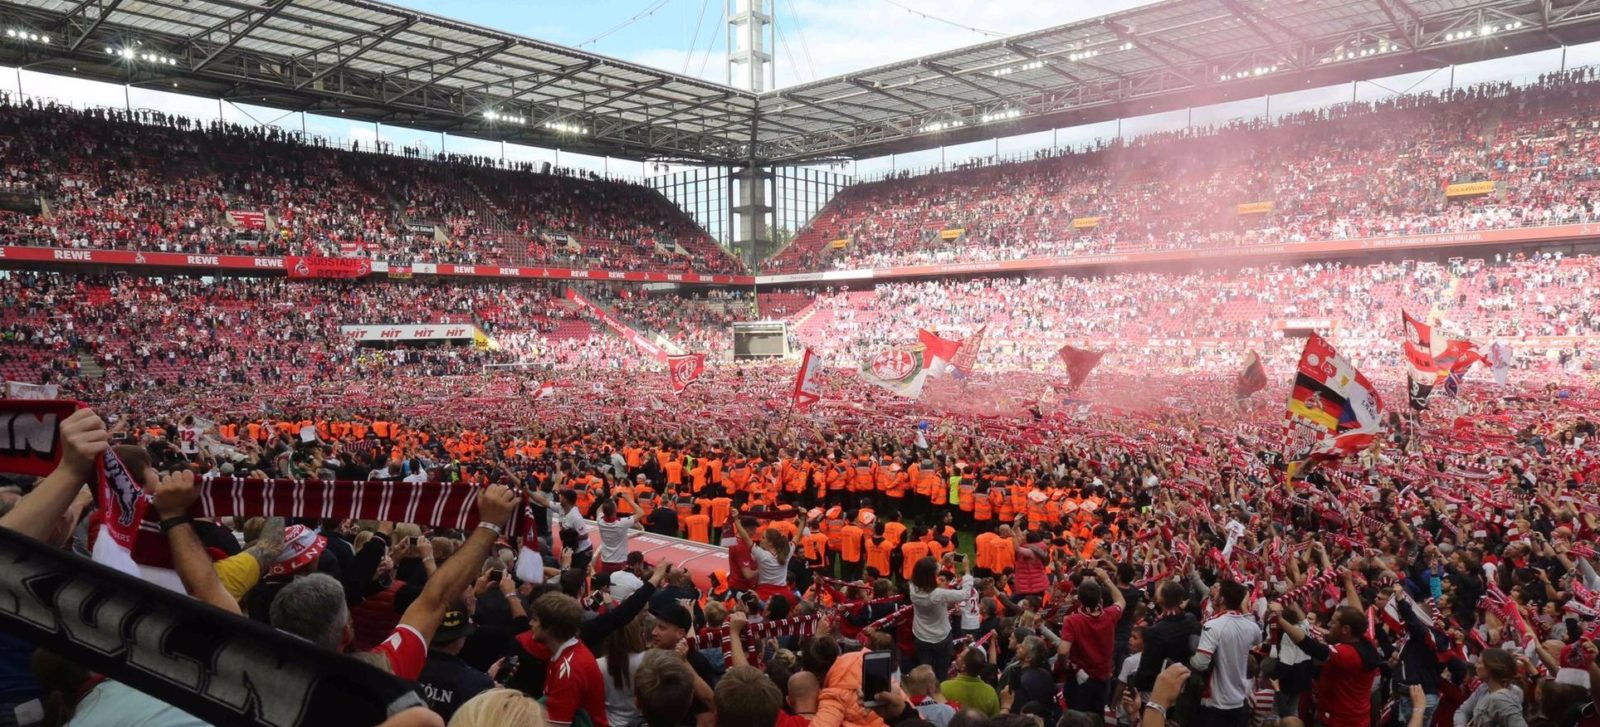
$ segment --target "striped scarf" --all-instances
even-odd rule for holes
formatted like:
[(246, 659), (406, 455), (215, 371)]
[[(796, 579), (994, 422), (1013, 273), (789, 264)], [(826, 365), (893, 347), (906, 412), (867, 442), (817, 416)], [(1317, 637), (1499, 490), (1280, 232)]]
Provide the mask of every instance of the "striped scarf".
[[(278, 479), (266, 480), (218, 476), (205, 478), (200, 485), (201, 495), (191, 514), (203, 518), (275, 516), (299, 518), (379, 520), (464, 530), (476, 523), (479, 487), (457, 483), (381, 481), (327, 481)], [(514, 533), (519, 531), (514, 527), (507, 530)]]

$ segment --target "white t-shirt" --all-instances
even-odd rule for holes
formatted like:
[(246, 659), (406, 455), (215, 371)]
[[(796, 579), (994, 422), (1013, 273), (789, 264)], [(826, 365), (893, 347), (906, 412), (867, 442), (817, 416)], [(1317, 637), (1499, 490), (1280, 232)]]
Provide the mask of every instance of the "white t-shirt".
[(633, 527), (636, 521), (634, 516), (630, 515), (611, 522), (600, 520), (597, 524), (601, 539), (600, 556), (602, 562), (610, 564), (625, 563), (627, 558), (629, 549), (629, 532)]
[(592, 549), (593, 545), (589, 537), (588, 525), (575, 506), (564, 513), (561, 520), (562, 529), (575, 531), (578, 536), (577, 551), (580, 552)]
[(775, 555), (763, 548), (755, 545), (751, 550), (758, 567), (757, 585), (787, 586), (787, 560), (780, 563)]
[(639, 715), (634, 693), (634, 678), (644, 655), (643, 652), (628, 654), (628, 670), (629, 678), (626, 686), (619, 688), (609, 670), (609, 657), (600, 657), (597, 661), (605, 686), (605, 704), (609, 724), (619, 727), (633, 723)]
[(183, 454), (192, 455), (198, 453), (198, 444), (201, 434), (201, 430), (193, 427), (180, 427), (178, 431), (180, 450)]

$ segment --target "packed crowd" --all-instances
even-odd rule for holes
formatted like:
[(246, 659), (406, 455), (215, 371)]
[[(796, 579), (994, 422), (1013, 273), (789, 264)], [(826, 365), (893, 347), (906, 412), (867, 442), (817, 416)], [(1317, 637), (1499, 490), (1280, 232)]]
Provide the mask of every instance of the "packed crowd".
[[(40, 214), (4, 211), (0, 244), (214, 254), (363, 256), (403, 264), (418, 262), (561, 266), (731, 273), (742, 267), (673, 203), (649, 188), (543, 166), (505, 165), (451, 155), (383, 154), (333, 148), (276, 128), (210, 123), (145, 111), (81, 110), (0, 94), (0, 160), (4, 160), (6, 188), (31, 192), (44, 202)], [(230, 211), (265, 213), (263, 223), (253, 230)]]
[(1290, 370), (1298, 356), (1300, 339), (1284, 334), (1285, 322), (1299, 320), (1336, 338), (1342, 349), (1367, 366), (1391, 372), (1404, 362), (1391, 344), (1403, 310), (1418, 316), (1436, 315), (1450, 335), (1472, 339), (1486, 349), (1493, 340), (1521, 346), (1522, 365), (1530, 374), (1543, 370), (1563, 375), (1594, 371), (1596, 361), (1585, 341), (1600, 333), (1600, 309), (1587, 291), (1600, 274), (1594, 257), (1545, 255), (1504, 260), (1353, 264), (1329, 263), (1184, 273), (1127, 273), (1094, 278), (1031, 277), (879, 284), (867, 291), (826, 291), (795, 321), (798, 340), (838, 363), (860, 362), (892, 346), (914, 341), (919, 327), (959, 339), (985, 329), (979, 362), (995, 368), (1042, 371), (1056, 366), (1056, 349), (1067, 340), (1110, 352), (1102, 365), (1130, 372), (1156, 370), (1177, 372), (1236, 370), (1252, 347), (1257, 349), (1271, 369)]
[[(766, 272), (794, 272), (830, 268), (876, 268), (942, 262), (973, 262), (1118, 251), (1183, 249), (1486, 230), (1580, 222), (1598, 217), (1594, 155), (1600, 134), (1591, 122), (1600, 94), (1593, 67), (1546, 75), (1531, 85), (1489, 84), (1437, 94), (1410, 95), (1286, 115), (1271, 123), (1254, 120), (1115, 141), (1087, 151), (1054, 153), (1042, 159), (867, 183), (842, 190), (782, 253), (762, 265)], [(1446, 199), (1446, 184), (1495, 181), (1493, 193)], [(1270, 210), (1241, 214), (1237, 206), (1270, 202)]]
[[(826, 401), (806, 414), (764, 419), (787, 398), (792, 369), (719, 368), (674, 402), (631, 372), (587, 372), (544, 396), (465, 397), (447, 390), (432, 408), (417, 409), (394, 389), (358, 403), (332, 386), (229, 414), (180, 398), (112, 396), (61, 424), (66, 452), (56, 473), (0, 495), (0, 526), (86, 554), (81, 532), (91, 498), (76, 495), (107, 445), (142, 479), (186, 593), (304, 639), (304, 648), (346, 651), (416, 686), (414, 695), (391, 704), (392, 724), (917, 725), (1008, 727), (1109, 724), (1594, 725), (1599, 576), (1594, 572), (1600, 478), (1595, 389), (1469, 386), (1456, 410), (1395, 418), (1379, 444), (1345, 467), (1316, 469), (1287, 489), (1276, 450), (1281, 404), (1260, 399), (1234, 405), (1231, 389), (1193, 377), (1099, 375), (1071, 402), (1037, 404), (1020, 418), (951, 416), (828, 373)], [(223, 520), (193, 516), (206, 477), (252, 476), (481, 488), (472, 529), (287, 517)], [(5, 707), (38, 700), (48, 724), (196, 724), (190, 714), (3, 636)], [(727, 564), (705, 578), (630, 554), (635, 529), (728, 544)], [(1134, 408), (1117, 395), (1131, 384), (1159, 390), (1166, 403)]]

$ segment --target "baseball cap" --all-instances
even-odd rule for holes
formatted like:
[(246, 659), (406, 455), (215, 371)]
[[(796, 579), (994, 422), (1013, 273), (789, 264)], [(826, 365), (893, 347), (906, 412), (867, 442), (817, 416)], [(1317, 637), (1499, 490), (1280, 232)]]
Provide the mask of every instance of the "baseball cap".
[(435, 632), (432, 641), (433, 645), (443, 644), (471, 636), (477, 628), (470, 620), (463, 603), (455, 602), (444, 614), (440, 626)]
[(692, 616), (686, 608), (675, 602), (655, 604), (651, 610), (652, 615), (659, 621), (675, 626), (685, 631), (693, 631), (693, 625)]

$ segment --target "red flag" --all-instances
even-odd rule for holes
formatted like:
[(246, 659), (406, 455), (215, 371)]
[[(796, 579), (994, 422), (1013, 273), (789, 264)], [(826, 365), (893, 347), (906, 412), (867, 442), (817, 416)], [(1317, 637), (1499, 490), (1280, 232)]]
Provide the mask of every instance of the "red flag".
[(363, 258), (312, 257), (287, 256), (284, 262), (288, 278), (359, 278), (367, 276), (372, 272), (371, 261)]
[(951, 362), (961, 376), (970, 376), (974, 371), (978, 354), (984, 339), (987, 323), (961, 342)]
[(803, 412), (821, 400), (821, 383), (819, 375), (821, 368), (820, 359), (815, 359), (812, 350), (807, 349), (804, 354), (801, 366), (796, 379), (792, 402), (793, 407)]
[(685, 354), (668, 356), (668, 368), (672, 387), (675, 394), (680, 394), (704, 373), (705, 354)]
[[(962, 347), (962, 342), (949, 340), (926, 330), (918, 330), (918, 341), (925, 346), (922, 365), (924, 369), (933, 367), (935, 358), (941, 360), (946, 364), (952, 363), (956, 357), (958, 350)], [(943, 373), (940, 371), (934, 373)]]
[(1236, 382), (1236, 398), (1241, 399), (1247, 398), (1251, 395), (1266, 388), (1268, 382), (1259, 356), (1256, 352), (1252, 351), (1248, 362), (1245, 368), (1240, 374)]
[(1078, 388), (1097, 365), (1105, 352), (1076, 348), (1070, 345), (1064, 345), (1058, 352), (1068, 371), (1070, 388), (1074, 390)]

